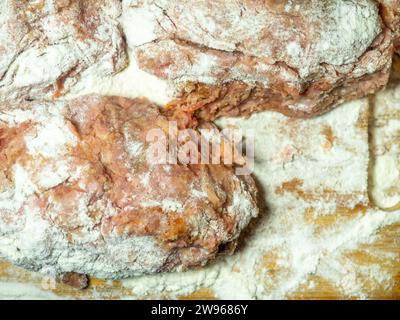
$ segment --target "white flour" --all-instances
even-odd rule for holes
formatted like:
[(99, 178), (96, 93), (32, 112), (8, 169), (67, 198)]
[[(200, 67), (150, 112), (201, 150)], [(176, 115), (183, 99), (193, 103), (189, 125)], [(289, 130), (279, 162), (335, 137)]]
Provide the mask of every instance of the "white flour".
[[(364, 212), (359, 206), (368, 204), (367, 169), (369, 159), (367, 128), (358, 124), (366, 115), (368, 107), (366, 100), (361, 100), (343, 106), (321, 117), (309, 120), (291, 120), (277, 113), (268, 112), (254, 115), (249, 119), (224, 119), (218, 122), (221, 126), (236, 125), (245, 130), (256, 128), (258, 133), (255, 143), (255, 176), (264, 192), (264, 200), (269, 210), (253, 226), (242, 242), (242, 246), (234, 256), (221, 258), (203, 269), (183, 273), (163, 274), (141, 277), (123, 281), (124, 290), (131, 290), (135, 296), (159, 297), (168, 294), (173, 297), (191, 293), (202, 288), (209, 288), (216, 297), (228, 299), (251, 298), (284, 298), (304, 286), (310, 290), (316, 289), (317, 284), (315, 277), (330, 281), (339, 293), (349, 297), (368, 298), (373, 290), (380, 288), (390, 290), (393, 285), (393, 274), (379, 260), (383, 259), (393, 264), (400, 259), (398, 255), (367, 246), (380, 240), (378, 232), (382, 227), (400, 222), (400, 212), (385, 212), (370, 208)], [(38, 298), (53, 297), (28, 285), (6, 283), (0, 291), (0, 297), (16, 297), (30, 294)], [(347, 254), (362, 248), (363, 252), (375, 260), (365, 265), (351, 259)], [(1, 116), (3, 120), (18, 122), (24, 121), (28, 116), (18, 111)], [(292, 186), (293, 192), (284, 191), (292, 187), (280, 188), (283, 183), (294, 179), (303, 180), (303, 185)], [(44, 111), (38, 111), (36, 117), (43, 117)], [(350, 212), (344, 208), (360, 208)], [(23, 230), (28, 236), (33, 230)], [(165, 206), (176, 205), (166, 201)], [(324, 221), (328, 227), (323, 227), (320, 221)]]
[[(103, 179), (111, 160), (105, 160), (103, 172), (95, 171), (100, 163), (89, 159), (107, 157), (105, 152), (88, 157), (85, 141), (72, 124), (75, 120), (71, 114), (82, 112), (83, 106), (96, 106), (100, 103), (112, 105), (112, 100), (105, 98), (101, 101), (96, 97), (89, 97), (65, 104), (64, 117), (62, 108), (56, 112), (61, 102), (55, 104), (55, 114), (50, 114), (51, 103), (37, 102), (19, 106), (28, 110), (8, 110), (6, 104), (0, 112), (1, 121), (16, 127), (16, 133), (1, 126), (2, 139), (6, 142), (1, 158), (10, 159), (10, 170), (3, 170), (0, 183), (0, 257), (16, 265), (51, 276), (73, 271), (108, 279), (117, 279), (170, 270), (181, 270), (187, 263), (184, 259), (195, 259), (192, 255), (191, 246), (197, 251), (196, 264), (206, 263), (214, 251), (194, 241), (179, 252), (175, 247), (169, 250), (158, 241), (158, 233), (152, 234), (146, 225), (143, 230), (150, 234), (132, 234), (120, 232), (112, 220), (137, 210), (142, 201), (147, 201), (146, 207), (156, 206), (165, 216), (170, 212), (181, 213), (185, 219), (187, 207), (197, 201), (195, 194), (192, 198), (179, 197), (179, 187), (168, 196), (164, 195), (174, 187), (174, 176), (142, 176), (147, 173), (153, 174), (151, 162), (148, 166), (145, 161), (138, 163), (146, 152), (144, 144), (145, 137), (135, 136), (133, 122), (129, 122), (130, 114), (123, 114), (126, 118), (125, 126), (117, 127), (114, 132), (121, 132), (126, 140), (121, 141), (121, 146), (126, 146), (126, 150), (113, 156), (112, 162), (123, 164), (127, 170), (123, 177), (131, 178), (132, 188), (125, 190), (112, 179)], [(235, 202), (227, 195), (224, 214), (231, 216), (234, 228), (229, 228), (218, 219), (219, 212), (208, 206), (207, 199), (195, 207), (197, 211), (189, 215), (195, 225), (190, 231), (192, 237), (197, 237), (206, 243), (215, 241), (215, 251), (219, 245), (230, 242), (238, 237), (241, 231), (258, 212), (248, 184), (242, 184), (237, 176), (225, 174), (223, 185), (210, 189), (214, 181), (209, 175), (201, 175), (201, 184), (195, 176), (183, 180), (198, 191), (235, 193)], [(150, 184), (154, 189), (154, 180), (162, 189), (158, 192), (144, 192), (136, 187), (136, 181)], [(121, 193), (120, 200), (113, 202), (111, 192), (113, 186)], [(148, 104), (148, 111), (155, 112), (152, 106)], [(175, 260), (171, 266), (170, 254)], [(118, 207), (117, 202), (126, 203)], [(9, 134), (12, 142), (8, 143)], [(98, 140), (99, 146), (104, 141)], [(99, 135), (93, 134), (96, 140)]]
[[(10, 282), (2, 282), (0, 285), (0, 299), (4, 298), (12, 300), (24, 300), (55, 299), (59, 299), (61, 298), (49, 291), (45, 291), (38, 288), (36, 286), (27, 284)], [(1, 295), (6, 292), (6, 296)]]
[[(123, 286), (138, 296), (160, 296), (168, 292), (172, 297), (191, 293), (202, 288), (210, 288), (216, 297), (225, 299), (254, 298), (285, 298), (305, 284), (310, 290), (316, 287), (315, 276), (332, 282), (339, 292), (349, 297), (368, 298), (373, 289), (382, 288), (389, 290), (393, 285), (393, 275), (379, 263), (361, 265), (348, 257), (347, 253), (379, 240), (379, 230), (386, 226), (400, 222), (400, 210), (389, 213), (376, 209), (340, 214), (344, 207), (354, 207), (368, 204), (367, 170), (368, 164), (368, 142), (366, 129), (358, 129), (355, 125), (367, 108), (365, 101), (358, 101), (339, 108), (321, 118), (304, 121), (298, 120), (290, 121), (283, 116), (273, 113), (256, 114), (248, 120), (236, 119), (225, 119), (219, 122), (222, 126), (234, 124), (246, 128), (257, 128), (255, 177), (265, 193), (263, 198), (269, 210), (255, 223), (248, 235), (244, 238), (243, 245), (234, 256), (222, 258), (203, 269), (183, 273), (163, 274), (142, 277), (123, 281)], [(379, 31), (373, 28), (377, 13), (371, 5), (371, 1), (364, 0), (369, 16), (359, 18), (367, 11), (361, 11), (345, 2), (332, 13), (332, 21), (325, 28), (338, 24), (349, 27), (356, 33), (343, 30), (332, 34), (326, 31), (314, 49), (320, 58), (332, 57), (333, 61), (325, 61), (334, 64), (341, 64), (352, 61), (362, 53)], [(103, 78), (104, 72), (85, 72), (83, 79), (74, 86), (67, 98), (93, 93), (132, 97), (145, 96), (161, 105), (172, 99), (166, 82), (138, 69), (133, 59), (127, 69), (113, 77)], [(27, 284), (1, 282), (0, 287), (0, 298), (58, 298), (53, 294)], [(390, 174), (397, 171), (398, 159), (391, 157), (382, 157), (377, 165), (376, 187), (392, 188), (399, 180)], [(288, 60), (304, 68), (311, 66), (301, 64), (303, 51), (297, 42), (291, 42), (287, 49)], [(0, 114), (0, 121), (13, 119), (17, 123), (42, 115), (42, 111), (33, 114), (16, 112), (12, 114)], [(364, 251), (378, 260), (384, 258), (394, 262), (399, 260), (399, 256), (367, 247)], [(277, 193), (277, 189), (285, 182), (295, 178), (302, 180), (303, 184), (297, 185), (294, 192)], [(391, 196), (386, 192), (380, 194), (378, 188), (377, 197), (384, 208), (397, 203), (398, 193)], [(41, 64), (27, 66), (30, 72), (51, 71), (46, 59), (52, 58), (50, 51)], [(149, 32), (138, 40), (139, 44), (153, 40), (155, 36), (148, 24), (152, 22), (143, 18), (142, 24)], [(42, 150), (33, 144), (30, 152), (41, 152), (49, 155), (58, 150), (57, 144), (48, 146)], [(194, 73), (203, 73), (205, 69), (210, 68), (210, 61), (198, 61)], [(49, 167), (49, 172), (54, 169), (62, 182), (66, 177), (65, 166)], [(331, 142), (322, 132), (327, 126), (332, 129), (335, 141)], [(23, 230), (27, 238), (42, 226), (31, 225), (31, 229)], [(165, 200), (164, 206), (179, 210), (179, 204)], [(22, 184), (30, 184), (29, 179), (24, 179), (24, 173), (16, 167)], [(52, 184), (42, 174), (41, 187), (48, 187)], [(338, 218), (328, 227), (322, 227), (319, 222)], [(386, 127), (379, 127), (379, 137), (385, 137)], [(138, 151), (139, 145), (130, 145), (133, 155)], [(340, 55), (326, 52), (340, 47)], [(336, 21), (339, 17), (348, 19), (348, 24)], [(123, 24), (132, 16), (121, 17)], [(136, 32), (125, 25), (125, 32)], [(217, 43), (210, 46), (220, 48), (223, 44)], [(246, 206), (238, 200), (234, 205)], [(42, 143), (46, 135), (38, 136)], [(44, 239), (32, 239), (31, 244)], [(393, 170), (381, 170), (389, 167)], [(337, 191), (340, 195), (328, 191)], [(61, 139), (60, 144), (67, 143)]]
[[(14, 210), (20, 207), (25, 200), (25, 197), (34, 193), (41, 189), (47, 189), (55, 186), (64, 181), (71, 176), (71, 171), (68, 165), (68, 161), (51, 161), (50, 159), (65, 153), (67, 146), (74, 146), (76, 142), (76, 138), (69, 128), (62, 114), (63, 110), (62, 104), (54, 104), (42, 103), (33, 110), (18, 110), (0, 111), (0, 120), (15, 126), (25, 122), (38, 123), (36, 130), (32, 129), (25, 135), (25, 142), (28, 154), (39, 157), (39, 161), (32, 161), (31, 166), (27, 168), (17, 163), (13, 166), (13, 173), (15, 180), (15, 191), (10, 195), (11, 190), (6, 192), (0, 189), (0, 208)], [(43, 159), (48, 159), (47, 165), (43, 167)]]

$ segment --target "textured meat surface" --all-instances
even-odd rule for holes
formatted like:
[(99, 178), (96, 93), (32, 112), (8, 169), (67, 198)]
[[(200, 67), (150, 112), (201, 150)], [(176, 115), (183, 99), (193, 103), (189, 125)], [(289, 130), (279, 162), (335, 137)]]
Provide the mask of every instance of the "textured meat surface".
[(251, 176), (236, 176), (233, 169), (222, 165), (155, 164), (146, 157), (149, 145), (146, 141), (147, 129), (164, 128), (168, 121), (146, 100), (130, 100), (122, 98), (103, 98), (89, 96), (71, 102), (45, 103), (24, 103), (16, 107), (3, 104), (0, 113), (0, 255), (18, 265), (43, 272), (56, 274), (74, 272), (106, 278), (119, 278), (142, 274), (183, 269), (204, 264), (216, 256), (218, 252), (234, 244), (241, 231), (258, 212), (256, 201), (256, 189)]
[(121, 5), (119, 1), (91, 0), (45, 0), (33, 1), (11, 0), (1, 0), (0, 5), (0, 101), (23, 98), (28, 99), (49, 98), (58, 97), (67, 92), (76, 82), (79, 78), (94, 74), (105, 76), (120, 71), (126, 66), (127, 58), (125, 51), (125, 44), (116, 19), (121, 15)]
[[(293, 116), (307, 117), (321, 113), (344, 101), (354, 99), (382, 88), (387, 83), (392, 54), (392, 32), (383, 24), (377, 2), (370, 0), (344, 1), (338, 0), (316, 1), (312, 0), (276, 1), (212, 1), (206, 0), (194, 1), (133, 1), (125, 0), (123, 9), (131, 20), (128, 44), (134, 51), (139, 65), (142, 69), (170, 82), (177, 98), (168, 105), (179, 114), (186, 113), (208, 120), (225, 115), (248, 114), (255, 111), (271, 109)], [(147, 33), (139, 33), (140, 26), (146, 26)]]
[(386, 25), (392, 30), (394, 37), (394, 44), (396, 52), (400, 54), (400, 0), (377, 0), (381, 3), (381, 8), (382, 16)]

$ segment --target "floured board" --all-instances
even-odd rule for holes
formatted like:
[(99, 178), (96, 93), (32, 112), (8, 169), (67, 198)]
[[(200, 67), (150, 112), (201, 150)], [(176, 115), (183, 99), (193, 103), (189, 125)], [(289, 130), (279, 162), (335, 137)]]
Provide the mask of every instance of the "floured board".
[(385, 212), (373, 207), (368, 198), (368, 170), (369, 162), (368, 123), (370, 107), (366, 99), (345, 105), (322, 117), (310, 120), (295, 120), (270, 112), (254, 115), (249, 120), (225, 119), (218, 125), (241, 127), (249, 140), (252, 134), (247, 129), (255, 129), (255, 166), (254, 173), (261, 191), (260, 203), (265, 204), (262, 216), (255, 221), (243, 237), (238, 252), (230, 257), (222, 257), (204, 269), (182, 273), (156, 275), (111, 282), (93, 279), (89, 288), (83, 291), (78, 291), (57, 283), (50, 279), (14, 267), (5, 262), (0, 263), (0, 298), (95, 298), (99, 299), (138, 298), (181, 298), (185, 299), (238, 298), (252, 299), (301, 298), (400, 298), (400, 211)]

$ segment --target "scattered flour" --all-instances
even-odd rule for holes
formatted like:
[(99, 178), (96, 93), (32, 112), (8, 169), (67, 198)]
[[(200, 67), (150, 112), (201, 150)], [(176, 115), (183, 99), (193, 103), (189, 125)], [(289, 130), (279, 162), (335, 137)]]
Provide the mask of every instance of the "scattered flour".
[[(326, 64), (340, 66), (355, 63), (382, 31), (380, 16), (375, 2), (371, 0), (343, 1), (339, 0), (312, 0), (304, 2), (289, 1), (285, 8), (286, 14), (278, 14), (273, 10), (268, 10), (263, 2), (213, 1), (212, 9), (207, 1), (197, 1), (193, 4), (189, 1), (160, 1), (147, 0), (143, 1), (123, 0), (123, 25), (127, 35), (127, 41), (131, 50), (143, 48), (151, 63), (153, 51), (161, 50), (178, 59), (178, 63), (171, 63), (167, 57), (165, 63), (172, 65), (166, 69), (167, 78), (177, 83), (188, 81), (211, 83), (219, 83), (222, 79), (226, 81), (239, 80), (251, 84), (258, 82), (268, 87), (268, 74), (275, 72), (282, 76), (281, 68), (274, 72), (274, 63), (283, 62), (297, 70), (302, 79), (308, 79), (321, 71), (321, 65)], [(249, 61), (238, 61), (229, 67), (228, 61), (221, 60), (216, 52), (225, 53), (237, 53), (238, 57), (226, 55), (226, 60), (244, 57)], [(254, 60), (261, 66), (257, 69), (260, 74), (249, 71)], [(194, 58), (186, 59), (185, 52), (196, 52)], [(173, 39), (183, 39), (189, 43), (183, 44)], [(192, 45), (202, 47), (193, 51)], [(371, 68), (377, 67), (371, 63)]]
[(162, 209), (167, 212), (169, 211), (176, 212), (183, 212), (183, 208), (184, 210), (182, 203), (173, 199), (164, 199), (162, 202)]
[[(93, 77), (103, 78), (108, 77), (124, 69), (128, 61), (122, 35), (117, 21), (121, 13), (121, 4), (118, 0), (97, 1), (89, 6), (90, 10), (83, 5), (85, 1), (59, 1), (55, 0), (33, 1), (20, 3), (13, 0), (3, 0), (0, 9), (0, 41), (1, 45), (0, 68), (0, 100), (4, 101), (29, 97), (33, 99), (51, 99), (69, 91), (78, 81), (87, 82)], [(89, 25), (84, 25), (79, 31), (75, 24), (83, 22), (79, 19), (90, 21)]]
[(140, 69), (133, 57), (133, 54), (130, 54), (131, 60), (129, 66), (121, 72), (111, 77), (105, 77), (101, 74), (90, 73), (84, 80), (80, 81), (71, 89), (70, 93), (64, 96), (64, 99), (70, 99), (89, 94), (97, 94), (113, 96), (124, 96), (130, 98), (146, 97), (151, 101), (161, 105), (164, 105), (173, 99), (172, 91), (168, 87), (168, 83)]

